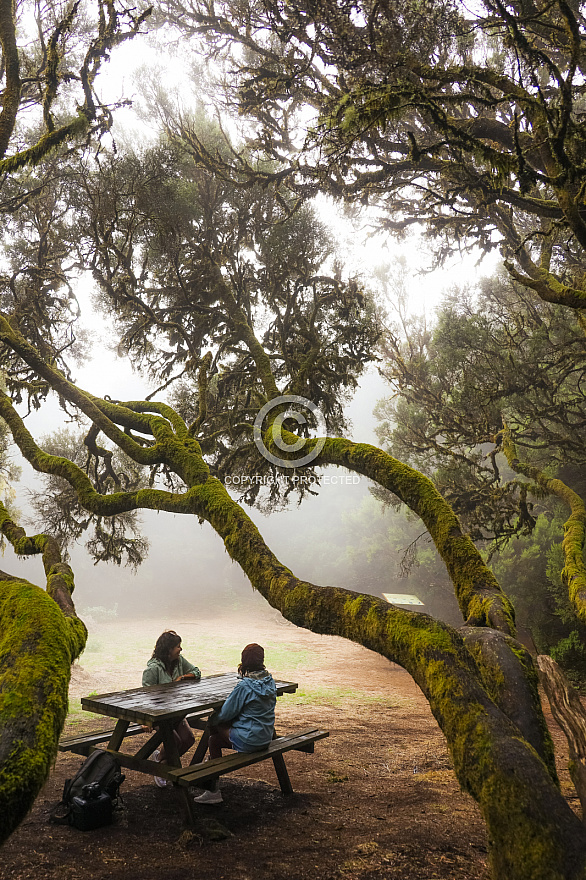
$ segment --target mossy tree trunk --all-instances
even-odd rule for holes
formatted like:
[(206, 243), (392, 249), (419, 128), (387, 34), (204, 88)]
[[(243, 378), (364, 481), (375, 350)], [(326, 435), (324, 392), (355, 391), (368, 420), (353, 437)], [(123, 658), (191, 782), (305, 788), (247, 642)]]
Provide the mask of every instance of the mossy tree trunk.
[(29, 538), (11, 519), (0, 504), (0, 528), (19, 554), (42, 553), (47, 582), (46, 591), (22, 579), (0, 572), (0, 841), (6, 839), (24, 818), (45, 781), (55, 758), (59, 738), (67, 712), (71, 664), (81, 653), (86, 643), (87, 629), (76, 615), (72, 600), (73, 576), (70, 567), (62, 562), (58, 547), (49, 536), (40, 535)]
[(551, 707), (553, 716), (567, 736), (569, 747), (569, 772), (581, 802), (583, 821), (586, 821), (586, 712), (578, 693), (568, 680), (556, 662), (548, 655), (540, 655), (537, 659), (540, 677)]

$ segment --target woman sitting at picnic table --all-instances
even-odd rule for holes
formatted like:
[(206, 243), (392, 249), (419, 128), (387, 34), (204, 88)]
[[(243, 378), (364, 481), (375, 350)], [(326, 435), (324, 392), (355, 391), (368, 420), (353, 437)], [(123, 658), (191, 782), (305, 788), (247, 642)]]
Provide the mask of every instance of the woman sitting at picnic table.
[[(182, 656), (181, 638), (175, 631), (169, 630), (162, 633), (157, 640), (152, 656), (143, 672), (142, 681), (142, 687), (180, 682), (191, 679), (197, 681), (202, 677), (199, 669)], [(179, 757), (189, 750), (195, 741), (191, 728), (185, 719), (181, 719), (177, 724), (174, 731)], [(159, 750), (154, 752), (152, 758), (158, 762), (163, 762), (165, 758), (164, 748), (162, 745)], [(167, 787), (167, 781), (163, 778), (155, 775), (154, 780), (158, 787)]]
[[(209, 720), (211, 731), (209, 739), (209, 759), (222, 757), (222, 748), (234, 749), (239, 752), (253, 752), (267, 747), (273, 738), (275, 721), (276, 687), (272, 676), (264, 667), (264, 648), (254, 642), (243, 649), (238, 670), (239, 680), (219, 711), (214, 712)], [(195, 802), (205, 804), (217, 804), (223, 802), (217, 779), (212, 790), (206, 791), (194, 798)]]

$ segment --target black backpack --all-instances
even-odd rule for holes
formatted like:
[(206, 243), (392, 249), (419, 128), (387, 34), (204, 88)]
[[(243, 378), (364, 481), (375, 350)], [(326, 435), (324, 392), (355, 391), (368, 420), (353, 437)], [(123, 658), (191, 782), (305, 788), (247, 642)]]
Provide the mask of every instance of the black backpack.
[(61, 802), (50, 815), (51, 821), (58, 824), (69, 824), (80, 830), (91, 830), (111, 823), (114, 809), (119, 795), (119, 787), (124, 779), (117, 761), (104, 751), (97, 749), (87, 759), (73, 778), (66, 780)]

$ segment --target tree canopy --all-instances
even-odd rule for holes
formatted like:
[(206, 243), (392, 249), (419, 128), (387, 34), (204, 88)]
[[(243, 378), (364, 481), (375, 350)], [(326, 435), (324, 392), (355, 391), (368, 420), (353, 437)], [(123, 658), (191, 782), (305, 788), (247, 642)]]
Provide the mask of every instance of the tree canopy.
[[(438, 241), (438, 255), (476, 244), (486, 251), (500, 246), (511, 274), (545, 300), (583, 309), (586, 297), (583, 282), (586, 229), (584, 213), (584, 84), (583, 10), (580, 3), (485, 0), (472, 8), (452, 0), (402, 3), (394, 0), (327, 3), (319, 0), (267, 0), (263, 3), (164, 0), (159, 15), (187, 33), (204, 37), (214, 54), (227, 56), (232, 82), (227, 103), (257, 120), (251, 142), (280, 164), (278, 177), (301, 196), (325, 190), (340, 198), (371, 204), (379, 209), (381, 226), (399, 233), (423, 223)], [(234, 168), (244, 182), (256, 171), (239, 163)]]

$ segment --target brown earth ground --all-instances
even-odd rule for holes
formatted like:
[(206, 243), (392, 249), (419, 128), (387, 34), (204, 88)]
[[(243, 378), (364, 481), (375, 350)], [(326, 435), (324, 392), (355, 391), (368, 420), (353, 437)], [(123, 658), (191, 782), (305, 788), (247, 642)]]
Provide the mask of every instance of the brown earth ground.
[[(93, 623), (88, 648), (73, 673), (71, 706), (65, 736), (106, 727), (107, 720), (79, 710), (79, 696), (135, 687), (160, 629), (174, 627), (182, 634), (185, 656), (200, 666), (204, 675), (233, 668), (242, 645), (255, 640), (265, 646), (267, 667), (281, 678), (299, 682), (299, 693), (278, 700), (277, 731), (283, 734), (315, 725), (330, 730), (329, 738), (317, 743), (314, 756), (290, 751), (286, 759), (295, 794), (287, 799), (281, 795), (271, 762), (265, 761), (222, 779), (223, 805), (195, 807), (200, 825), (193, 831), (186, 828), (180, 802), (173, 790), (157, 788), (150, 777), (128, 771), (122, 787), (123, 801), (112, 826), (89, 832), (49, 824), (50, 809), (59, 801), (65, 779), (75, 774), (83, 759), (69, 753), (59, 755), (55, 769), (27, 819), (2, 849), (2, 877), (17, 880), (101, 880), (106, 878), (146, 880), (192, 880), (207, 877), (231, 880), (294, 880), (311, 877), (317, 880), (456, 880), (488, 878), (486, 832), (477, 806), (458, 786), (443, 737), (422, 694), (405, 671), (364, 648), (335, 637), (319, 636), (293, 626), (266, 605), (255, 602), (252, 607), (215, 619)], [(568, 775), (565, 741), (552, 722), (563, 790), (573, 808), (580, 809)]]

